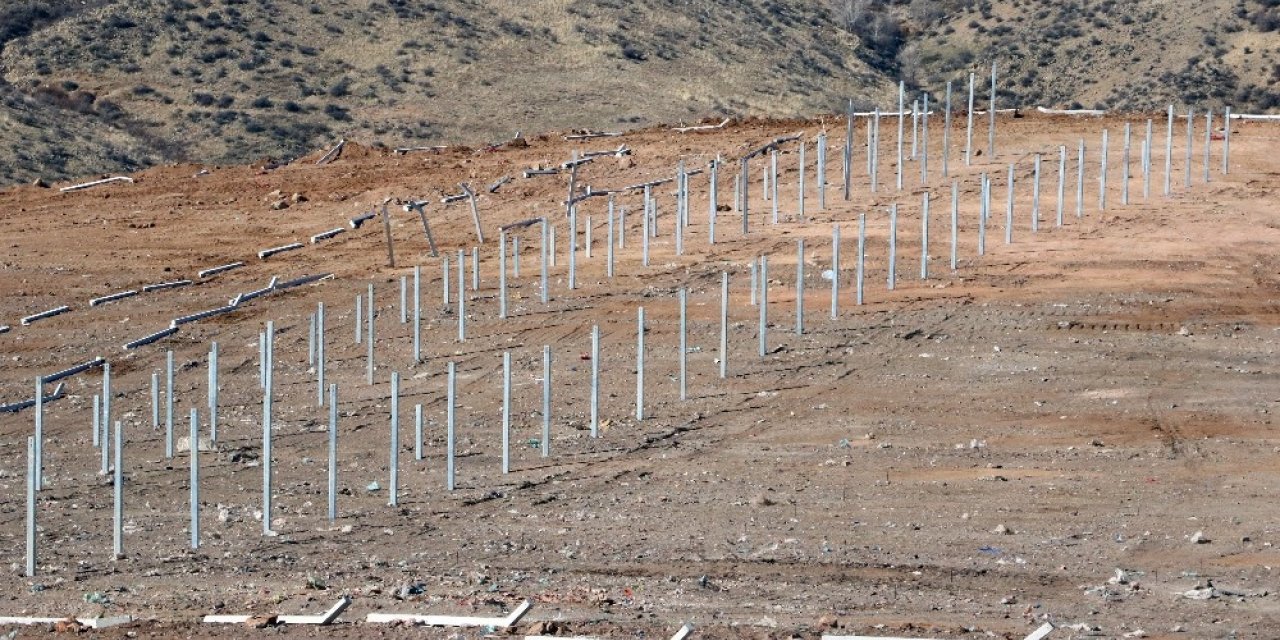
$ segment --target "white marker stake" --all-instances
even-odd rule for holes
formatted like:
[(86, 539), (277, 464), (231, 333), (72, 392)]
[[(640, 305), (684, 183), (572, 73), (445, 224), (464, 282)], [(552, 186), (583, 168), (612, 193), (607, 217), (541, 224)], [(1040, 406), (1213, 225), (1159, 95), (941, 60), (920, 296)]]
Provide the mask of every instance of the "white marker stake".
[(1174, 107), (1170, 103), (1167, 110), (1167, 119), (1164, 161), (1164, 172), (1163, 195), (1167, 198), (1171, 193), (1172, 150), (1174, 117)]
[(1152, 119), (1147, 119), (1146, 123), (1145, 136), (1142, 151), (1143, 191), (1143, 199), (1150, 199), (1151, 175), (1151, 157), (1153, 125)]
[(43, 489), (43, 462), (42, 451), (43, 437), (44, 389), (43, 378), (38, 376), (35, 380), (35, 422), (34, 429), (35, 447), (34, 451), (35, 457), (35, 469), (33, 483), (35, 490), (39, 491)]
[(569, 253), (568, 276), (568, 287), (571, 291), (577, 289), (576, 282), (577, 244), (578, 228), (576, 206), (571, 206), (569, 212)]
[[(208, 362), (207, 405), (209, 420), (210, 441), (215, 444), (218, 440), (218, 415), (220, 386), (218, 373), (219, 349), (217, 341), (211, 343)], [(323, 303), (321, 303), (319, 314), (321, 347), (320, 356), (320, 370), (323, 371)]]
[(797, 220), (803, 222), (805, 218), (805, 182), (806, 164), (805, 160), (806, 152), (806, 144), (802, 137), (799, 143), (798, 175), (797, 206)]
[(1231, 134), (1231, 107), (1227, 106), (1224, 110), (1224, 133), (1222, 149), (1222, 174), (1226, 176), (1229, 172), (1230, 140)]
[(920, 178), (921, 184), (927, 186), (929, 182), (928, 175), (929, 139), (929, 94), (925, 93), (923, 97), (922, 131), (921, 167)]
[(980, 176), (980, 206), (979, 223), (977, 243), (977, 255), (981, 256), (985, 255), (985, 243), (986, 225), (988, 217), (988, 194), (989, 182), (985, 173)]
[[(416, 264), (414, 268), (413, 301), (413, 357), (415, 363), (422, 363), (421, 321), (422, 317), (420, 284), (421, 280), (421, 266)], [(323, 389), (323, 371), (320, 373), (321, 389)], [(505, 296), (502, 301), (505, 309)], [(505, 248), (501, 253), (505, 257)], [(504, 285), (505, 283), (505, 269), (504, 271)]]
[(442, 257), (442, 304), (447, 308), (451, 301), (450, 284), (452, 273), (450, 266), (450, 261), (448, 256)]
[[(607, 226), (606, 259), (606, 277), (612, 279), (614, 276), (614, 257), (615, 235), (615, 208), (612, 194), (610, 195)], [(712, 224), (711, 231), (712, 236), (710, 244), (714, 244), (714, 225)]]
[(471, 254), (472, 276), (472, 291), (478, 291), (480, 287), (480, 267), (479, 246), (474, 246)]
[(779, 220), (779, 207), (778, 188), (777, 184), (778, 180), (778, 152), (777, 148), (770, 149), (770, 163), (771, 187), (772, 193), (770, 198), (772, 207), (772, 224), (778, 224)]
[[(505, 230), (500, 230), (500, 242), (499, 263), (499, 319), (505, 319), (508, 317), (507, 304), (507, 265), (506, 252), (505, 248), (507, 243)], [(418, 340), (415, 333), (415, 345)]]
[(408, 287), (407, 276), (401, 275), (399, 280), (400, 290), (400, 295), (399, 316), (401, 324), (407, 324), (408, 320)]

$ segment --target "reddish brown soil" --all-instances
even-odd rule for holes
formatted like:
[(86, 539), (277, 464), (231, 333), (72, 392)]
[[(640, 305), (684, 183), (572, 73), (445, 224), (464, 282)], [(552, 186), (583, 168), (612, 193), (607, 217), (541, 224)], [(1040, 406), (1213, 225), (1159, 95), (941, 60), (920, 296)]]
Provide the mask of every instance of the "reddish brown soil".
[[(880, 194), (869, 195), (862, 146), (857, 147), (853, 202), (840, 199), (839, 151), (830, 152), (828, 207), (820, 211), (810, 168), (806, 222), (795, 221), (796, 153), (783, 153), (783, 223), (770, 225), (755, 163), (750, 234), (744, 238), (737, 213), (721, 212), (717, 245), (707, 246), (706, 176), (696, 176), (685, 256), (675, 256), (671, 185), (660, 188), (660, 230), (650, 268), (640, 266), (639, 215), (631, 215), (616, 279), (604, 277), (604, 199), (581, 206), (596, 227), (593, 258), (579, 257), (579, 289), (568, 290), (563, 177), (520, 178), (523, 168), (625, 143), (635, 151), (633, 168), (605, 158), (583, 168), (579, 183), (607, 189), (671, 175), (679, 159), (698, 167), (794, 131), (818, 132), (819, 122), (748, 123), (706, 135), (648, 131), (580, 144), (539, 137), (526, 148), (396, 156), (353, 146), (329, 166), (303, 161), (275, 169), (166, 167), (139, 173), (137, 183), (68, 194), (25, 186), (0, 193), (0, 323), (15, 327), (0, 339), (0, 401), (30, 398), (34, 378), (102, 354), (113, 363), (114, 415), (126, 428), (126, 559), (111, 559), (111, 491), (90, 441), (91, 401), (101, 382), (97, 371), (67, 380), (67, 397), (46, 406), (46, 488), (39, 496), (39, 576), (22, 578), (25, 446), (34, 413), (0, 414), (0, 545), (12, 577), (0, 590), (0, 615), (134, 615), (143, 621), (104, 636), (239, 636), (246, 629), (210, 629), (192, 622), (207, 612), (317, 612), (345, 593), (356, 598), (344, 621), (375, 611), (498, 614), (527, 597), (537, 604), (524, 623), (561, 619), (568, 633), (662, 638), (690, 620), (704, 637), (814, 637), (820, 617), (833, 614), (847, 633), (1020, 638), (1042, 622), (1089, 625), (1108, 638), (1141, 629), (1154, 638), (1276, 637), (1277, 449), (1275, 348), (1280, 297), (1276, 125), (1236, 124), (1231, 171), (1202, 184), (1198, 135), (1193, 187), (1183, 187), (1182, 134), (1175, 135), (1174, 194), (1162, 198), (1163, 137), (1157, 136), (1151, 198), (1143, 198), (1136, 141), (1131, 206), (1121, 205), (1119, 120), (1002, 119), (997, 159), (950, 160), (961, 190), (959, 269), (948, 269), (949, 189), (937, 175), (941, 134), (934, 130), (930, 280), (919, 280), (920, 165), (907, 164), (909, 193), (893, 190), (892, 121), (885, 126)], [(392, 208), (398, 268), (388, 268), (381, 224), (264, 261), (254, 253), (335, 227), (386, 198), (437, 197), (504, 176), (516, 179), (479, 202), (486, 232), (480, 292), (467, 291), (468, 341), (457, 343), (454, 308), (441, 306), (439, 260), (430, 257), (416, 217)], [(205, 355), (212, 340), (222, 348), (221, 441), (203, 457), (203, 547), (187, 549), (187, 454), (165, 460), (162, 432), (151, 429), (149, 378), (175, 350), (178, 432), (205, 397)], [(521, 277), (511, 279), (511, 318), (498, 319), (496, 227), (536, 215), (554, 219), (560, 238), (549, 306), (537, 301), (537, 234), (523, 232)], [(340, 384), (340, 519), (325, 518), (326, 423), (307, 361), (308, 315), (319, 301), (327, 306), (330, 380)], [(257, 382), (257, 334), (269, 320), (276, 324), (276, 538), (260, 535), (261, 391)], [(268, 282), (328, 271), (335, 279), (254, 300), (232, 314), (193, 324), (155, 345), (125, 352), (121, 344)], [(450, 359), (460, 370), (458, 490), (444, 491), (444, 372)], [(371, 281), (378, 289), (377, 385), (366, 386), (364, 348), (353, 341), (353, 302)], [(399, 323), (398, 281), (422, 264), (426, 363), (412, 364), (410, 326)], [(770, 255), (770, 354), (759, 358), (746, 263), (761, 252)], [(89, 308), (88, 298), (176, 278), (237, 259), (249, 265), (189, 287)], [(402, 374), (400, 508), (386, 507), (390, 373)], [(511, 350), (514, 370), (513, 472), (499, 473), (501, 351)], [(477, 244), (466, 203), (428, 210), (445, 254)], [(587, 434), (590, 327), (602, 329), (602, 438)], [(676, 395), (676, 291), (690, 288), (689, 400)], [(540, 458), (541, 347), (555, 350), (552, 457)], [(716, 376), (720, 271), (732, 274), (729, 377)], [(648, 313), (646, 420), (634, 419), (636, 310)], [(868, 213), (867, 304), (852, 304), (857, 214)], [(795, 243), (807, 245), (807, 332), (794, 334)], [(996, 176), (985, 256), (976, 256), (978, 174)], [(1108, 210), (1097, 210), (1097, 145), (1102, 127), (1114, 133)], [(901, 203), (897, 288), (886, 291), (887, 205)], [(840, 315), (828, 316), (831, 224), (843, 234)], [(287, 635), (455, 635), (345, 623), (333, 629), (288, 629)], [(1074, 218), (1074, 145), (1084, 135), (1090, 147), (1084, 219)], [(1014, 244), (1004, 245), (1005, 169), (1015, 160), (1020, 170)], [(1045, 153), (1040, 232), (1029, 232), (1031, 153)], [(1054, 228), (1058, 144), (1069, 147), (1066, 225)], [(413, 461), (413, 405), (427, 415), (428, 456)], [(1196, 602), (1178, 594), (1209, 581), (1237, 595)], [(17, 319), (62, 303), (73, 312), (20, 328)], [(308, 198), (280, 212), (269, 209), (274, 190)], [(721, 203), (732, 202), (732, 168), (721, 172)], [(1118, 567), (1132, 574), (1132, 584), (1107, 584)], [(633, 213), (640, 207), (634, 192), (618, 200)]]

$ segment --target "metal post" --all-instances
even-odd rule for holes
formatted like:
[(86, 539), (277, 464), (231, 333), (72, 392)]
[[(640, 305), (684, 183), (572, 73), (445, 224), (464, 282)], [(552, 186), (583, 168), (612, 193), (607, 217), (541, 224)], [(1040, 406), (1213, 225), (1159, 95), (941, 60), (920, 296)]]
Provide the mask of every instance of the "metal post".
[(1206, 111), (1205, 120), (1205, 132), (1203, 150), (1203, 179), (1206, 184), (1210, 181), (1210, 166), (1211, 144), (1212, 125), (1213, 117), (1212, 109), (1211, 108)]
[(989, 182), (985, 173), (980, 176), (980, 202), (979, 225), (977, 248), (977, 254), (980, 256), (985, 255), (985, 237), (988, 214), (988, 192)]
[(943, 146), (941, 164), (941, 174), (944, 178), (949, 176), (948, 168), (950, 144), (951, 121), (952, 115), (952, 82), (948, 81), (946, 85), (944, 121), (943, 140), (942, 142)]
[(374, 285), (370, 282), (367, 293), (368, 297), (366, 323), (367, 360), (366, 375), (368, 385), (373, 385), (375, 380), (375, 331), (376, 327), (375, 310)]
[(151, 395), (152, 423), (153, 431), (158, 430), (160, 425), (160, 397), (159, 374), (158, 372), (153, 371), (151, 375)]
[(719, 367), (719, 375), (721, 379), (726, 378), (727, 374), (727, 355), (728, 342), (727, 338), (728, 324), (729, 280), (727, 271), (722, 271), (721, 284), (720, 336), (719, 348), (720, 352)]
[(615, 235), (615, 207), (613, 194), (610, 194), (608, 213), (607, 230), (606, 255), (606, 276), (611, 279), (614, 277), (614, 257)]
[(1055, 221), (1058, 228), (1063, 225), (1065, 197), (1066, 147), (1061, 145), (1059, 147), (1056, 213)]
[(904, 159), (904, 133), (905, 111), (905, 83), (900, 80), (898, 95), (898, 112), (897, 147), (896, 187), (899, 191), (903, 189)]
[[(507, 308), (507, 267), (506, 252), (507, 238), (505, 230), (500, 230), (499, 272), (499, 315), (500, 319), (506, 319), (508, 315)], [(417, 341), (415, 334), (415, 345)]]
[[(174, 357), (173, 350), (168, 350), (166, 356), (166, 400), (165, 423), (165, 459), (172, 459), (174, 452), (173, 432), (174, 428)], [(264, 351), (263, 363), (269, 364)], [(268, 379), (270, 375), (268, 371), (266, 375)]]
[(190, 542), (192, 550), (199, 549), (200, 543), (200, 521), (199, 514), (200, 510), (199, 483), (199, 440), (198, 417), (197, 409), (191, 407), (190, 414), (189, 449), (190, 461), (189, 493), (190, 509)]
[(759, 357), (764, 358), (767, 353), (767, 296), (768, 290), (767, 267), (767, 256), (760, 256), (759, 260), (758, 275), (759, 290), (758, 297), (759, 318), (758, 335), (758, 344)]
[(266, 355), (264, 359), (267, 364), (264, 386), (263, 404), (262, 441), (262, 525), (263, 535), (271, 535), (272, 505), (272, 424), (273, 402), (273, 374), (269, 355), (272, 348), (274, 337), (274, 328), (273, 321), (268, 321), (266, 332)]
[(401, 324), (407, 324), (408, 320), (408, 289), (407, 276), (402, 274), (399, 280), (400, 290), (400, 295), (399, 316)]
[(1077, 170), (1076, 201), (1076, 213), (1077, 219), (1083, 219), (1084, 203), (1084, 184), (1086, 153), (1085, 140), (1080, 138), (1078, 144)]
[(466, 313), (465, 306), (466, 302), (465, 281), (465, 251), (459, 248), (458, 253), (457, 286), (457, 296), (458, 342), (466, 342), (466, 331), (465, 327), (466, 317)]
[(921, 168), (920, 179), (922, 185), (928, 185), (928, 166), (929, 144), (929, 94), (926, 92), (923, 96), (922, 131)]
[(1167, 110), (1166, 138), (1165, 142), (1163, 196), (1168, 197), (1171, 193), (1172, 151), (1173, 134), (1174, 124), (1174, 108), (1172, 104), (1169, 104)]
[[(36, 445), (37, 437), (29, 436), (27, 442), (26, 517), (25, 535), (26, 539), (26, 562), (25, 577), (35, 577), (37, 569), (36, 559), (37, 551), (37, 524), (36, 520), (37, 510), (37, 480), (41, 474), (39, 461), (37, 457)], [(38, 397), (43, 393), (43, 389), (37, 389)]]
[[(648, 268), (649, 264), (650, 227), (651, 221), (647, 205), (648, 197), (646, 195), (646, 210), (642, 216), (642, 265)], [(646, 194), (651, 187), (646, 186)]]
[(546, 458), (550, 456), (551, 422), (552, 371), (552, 354), (550, 345), (544, 345), (543, 349), (542, 422), (541, 457)]
[(35, 447), (34, 451), (35, 455), (34, 490), (39, 491), (43, 489), (43, 440), (44, 388), (43, 377), (37, 376), (35, 380), (35, 423), (34, 427)]
[(878, 163), (880, 132), (880, 112), (878, 106), (873, 112), (872, 139), (871, 146), (869, 150), (870, 168), (870, 190), (873, 194), (878, 191)]
[(510, 469), (510, 427), (511, 405), (511, 359), (509, 351), (503, 351), (503, 369), (502, 382), (503, 386), (502, 397), (502, 474), (508, 474)]
[(896, 283), (896, 264), (897, 242), (897, 222), (898, 208), (897, 203), (892, 203), (889, 209), (889, 236), (887, 284), (887, 289), (891, 291), (895, 289)]
[(99, 420), (101, 432), (100, 439), (102, 443), (100, 462), (100, 474), (104, 476), (110, 473), (110, 458), (111, 454), (110, 437), (111, 439), (110, 423)]
[(117, 421), (114, 424), (114, 468), (113, 491), (113, 557), (119, 559), (124, 557), (123, 534), (123, 446), (124, 442), (121, 422)]
[(865, 214), (859, 214), (859, 231), (857, 247), (856, 281), (855, 288), (855, 301), (858, 306), (864, 304), (865, 258), (866, 232), (866, 218)]
[(1040, 199), (1041, 156), (1038, 152), (1033, 159), (1033, 188), (1031, 218), (1031, 228), (1032, 232), (1038, 232), (1039, 227)]
[(1230, 141), (1231, 133), (1231, 106), (1224, 107), (1224, 135), (1222, 149), (1222, 171), (1223, 175), (1227, 175), (1229, 171)]
[(919, 124), (920, 102), (918, 98), (912, 101), (912, 128), (911, 135), (910, 160), (914, 161), (917, 160), (919, 143)]
[(805, 192), (805, 179), (806, 165), (805, 161), (806, 151), (806, 144), (803, 137), (799, 140), (798, 177), (797, 204), (797, 220), (803, 222), (805, 217), (805, 204), (804, 200)]
[(442, 305), (448, 307), (451, 301), (450, 283), (452, 278), (452, 273), (449, 256), (442, 257)]
[(796, 293), (796, 322), (795, 331), (797, 335), (803, 335), (804, 329), (804, 273), (805, 259), (804, 242), (803, 238), (798, 238), (797, 243)]
[(851, 198), (852, 180), (852, 148), (854, 136), (854, 120), (852, 99), (848, 103), (846, 117), (846, 130), (845, 143), (842, 152), (842, 163), (843, 171), (842, 175), (843, 199), (848, 202)]
[(1109, 139), (1109, 131), (1105, 128), (1102, 133), (1100, 156), (1099, 183), (1099, 211), (1105, 211), (1106, 207), (1106, 184), (1108, 164)]
[(472, 291), (478, 291), (480, 287), (480, 269), (479, 246), (473, 246), (471, 255), (472, 277)]
[(600, 334), (598, 325), (593, 325), (592, 330), (591, 357), (591, 391), (590, 408), (591, 412), (590, 429), (592, 438), (599, 438), (599, 410)]
[(456, 362), (450, 361), (447, 368), (447, 376), (446, 457), (446, 489), (453, 492), (456, 488), (455, 479), (456, 431)]
[[(103, 366), (102, 379), (102, 399), (101, 408), (102, 412), (101, 423), (104, 425), (110, 424), (112, 416), (111, 362), (105, 362)], [(43, 471), (43, 440), (39, 444), (39, 448), (41, 467), (41, 471)], [(43, 476), (39, 480), (43, 486)]]
[(926, 190), (922, 196), (921, 248), (920, 269), (920, 276), (922, 280), (927, 280), (929, 276), (928, 266), (929, 256), (929, 229), (930, 207), (930, 193)]
[[(421, 276), (421, 265), (415, 265), (413, 280), (413, 358), (415, 363), (422, 363), (422, 353), (421, 326), (422, 322)], [(505, 257), (505, 243), (500, 251), (501, 255)], [(320, 375), (321, 387), (323, 392), (323, 374)]]
[[(717, 216), (718, 196), (718, 170), (719, 162), (714, 159), (709, 163), (708, 170), (709, 175), (708, 216), (708, 241), (710, 245), (715, 245), (715, 225)], [(610, 219), (612, 224), (612, 194), (610, 197)], [(612, 260), (610, 259), (609, 275), (612, 277)], [(610, 228), (612, 238), (612, 226)], [(612, 244), (610, 248), (612, 251)]]
[(398, 372), (391, 372), (390, 411), (389, 464), (388, 501), (388, 506), (398, 506), (398, 462), (399, 440), (399, 394), (400, 378)]
[(328, 521), (333, 522), (337, 517), (337, 449), (338, 435), (337, 428), (338, 384), (329, 384), (329, 414), (328, 447), (327, 484), (328, 492), (327, 499)]
[(644, 343), (645, 329), (644, 308), (639, 306), (638, 310), (636, 366), (637, 375), (636, 382), (636, 420), (640, 421), (644, 419), (644, 367), (645, 363), (644, 352)]
[(1122, 173), (1121, 192), (1122, 205), (1129, 205), (1129, 193), (1131, 146), (1131, 124), (1126, 122), (1124, 126), (1124, 132), (1122, 152)]
[(1151, 156), (1153, 125), (1152, 119), (1148, 118), (1146, 123), (1145, 136), (1142, 151), (1143, 191), (1143, 199), (1150, 199), (1151, 175)]
[[(207, 403), (210, 438), (211, 443), (216, 443), (218, 439), (219, 377), (219, 349), (217, 341), (211, 343), (208, 362)], [(323, 370), (323, 303), (321, 303), (318, 320), (321, 324), (320, 334), (321, 346), (319, 355), (320, 369)]]
[(973, 123), (974, 109), (975, 75), (971, 71), (968, 76), (968, 100), (966, 134), (965, 159), (966, 165), (971, 167)]
[(827, 144), (826, 133), (818, 134), (816, 145), (816, 150), (817, 154), (816, 163), (816, 182), (818, 193), (819, 210), (826, 210), (826, 196), (825, 192), (826, 176), (826, 162)]
[(421, 461), (424, 456), (424, 430), (423, 407), (421, 403), (415, 404), (414, 419), (414, 457), (415, 461)]
[(1188, 108), (1187, 114), (1185, 164), (1185, 172), (1184, 187), (1191, 187), (1192, 177), (1193, 138), (1194, 122), (1194, 109)]
[(568, 287), (571, 291), (576, 289), (577, 236), (578, 236), (577, 214), (576, 207), (571, 205), (569, 211), (569, 253), (568, 276)]

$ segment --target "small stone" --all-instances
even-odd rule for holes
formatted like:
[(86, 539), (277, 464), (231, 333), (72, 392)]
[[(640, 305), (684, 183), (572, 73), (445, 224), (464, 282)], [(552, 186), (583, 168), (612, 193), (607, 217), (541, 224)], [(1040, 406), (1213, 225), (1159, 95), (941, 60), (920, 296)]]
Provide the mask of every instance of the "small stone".
[(245, 622), (245, 626), (252, 629), (261, 629), (274, 626), (277, 624), (278, 620), (277, 616), (273, 614), (269, 615), (255, 616)]
[(49, 184), (41, 178), (37, 178), (32, 184), (33, 187), (40, 188), (49, 188)]
[(1197, 531), (1192, 535), (1190, 539), (1191, 543), (1196, 544), (1207, 544), (1211, 542), (1211, 539), (1207, 538), (1203, 532), (1204, 531)]
[(380, 490), (381, 488), (380, 484), (376, 481), (372, 481), (366, 486), (366, 490), (370, 492), (375, 492)]
[(1003, 524), (1000, 524), (992, 530), (992, 534), (993, 533), (1000, 535), (1011, 535), (1015, 532), (1012, 529)]
[(751, 502), (752, 506), (760, 507), (767, 506), (772, 506), (776, 503), (765, 494), (759, 494), (753, 498)]
[(270, 205), (270, 210), (280, 210), (287, 209), (291, 204), (286, 200), (278, 200)]
[(295, 204), (305, 202), (309, 200), (305, 195), (296, 192), (291, 195), (289, 199), (291, 203)]
[(1007, 596), (1002, 598), (1000, 602), (1001, 605), (1010, 605), (1017, 604), (1017, 600), (1015, 596)]
[(838, 629), (841, 627), (841, 622), (837, 617), (831, 614), (826, 614), (819, 618), (816, 625), (816, 629), (819, 631), (824, 631)]

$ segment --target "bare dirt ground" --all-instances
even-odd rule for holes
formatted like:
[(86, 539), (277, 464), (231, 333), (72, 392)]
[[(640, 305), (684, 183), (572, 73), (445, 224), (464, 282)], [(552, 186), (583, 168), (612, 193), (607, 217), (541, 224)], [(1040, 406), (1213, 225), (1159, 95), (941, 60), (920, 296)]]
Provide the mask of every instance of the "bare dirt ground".
[[(558, 620), (557, 633), (663, 638), (690, 620), (701, 637), (816, 637), (823, 617), (841, 632), (900, 636), (1021, 638), (1045, 620), (1064, 628), (1050, 637), (1277, 638), (1276, 440), (1278, 271), (1276, 125), (1235, 124), (1230, 175), (1221, 175), (1216, 141), (1211, 183), (1202, 183), (1199, 133), (1191, 188), (1183, 186), (1182, 124), (1176, 127), (1172, 197), (1162, 197), (1163, 137), (1158, 132), (1150, 197), (1144, 198), (1135, 140), (1130, 206), (1121, 205), (1119, 119), (1001, 119), (997, 153), (966, 168), (954, 135), (950, 167), (960, 186), (959, 266), (949, 269), (950, 181), (939, 178), (941, 129), (932, 134), (930, 279), (920, 280), (920, 163), (908, 162), (905, 191), (893, 189), (893, 121), (884, 123), (879, 194), (869, 194), (860, 122), (852, 202), (839, 195), (842, 122), (831, 120), (827, 207), (821, 211), (811, 165), (804, 222), (796, 220), (796, 154), (785, 148), (780, 224), (771, 224), (754, 164), (749, 235), (736, 212), (720, 212), (717, 244), (707, 246), (707, 176), (696, 176), (684, 256), (674, 254), (672, 187), (663, 185), (651, 267), (640, 265), (639, 193), (617, 198), (630, 212), (615, 279), (606, 279), (604, 198), (581, 205), (595, 229), (592, 258), (579, 254), (578, 290), (568, 290), (564, 176), (521, 178), (521, 169), (625, 142), (636, 166), (607, 157), (583, 167), (578, 180), (600, 190), (673, 175), (678, 159), (697, 167), (792, 132), (818, 133), (816, 122), (751, 122), (696, 136), (653, 130), (578, 144), (540, 136), (527, 147), (395, 156), (351, 146), (334, 163), (220, 168), (164, 167), (137, 174), (137, 183), (68, 194), (25, 186), (0, 193), (0, 323), (15, 326), (0, 338), (0, 401), (30, 398), (34, 378), (103, 354), (113, 363), (113, 415), (126, 425), (125, 559), (111, 559), (111, 490), (89, 436), (98, 371), (67, 379), (67, 397), (46, 405), (46, 484), (39, 497), (39, 576), (23, 578), (26, 444), (34, 413), (0, 414), (0, 546), (10, 577), (0, 589), (0, 615), (135, 615), (141, 621), (103, 636), (291, 635), (475, 637), (484, 633), (355, 625), (371, 611), (500, 615), (527, 597), (536, 605), (517, 631)], [(430, 257), (416, 216), (393, 210), (398, 268), (388, 268), (380, 223), (264, 261), (254, 253), (335, 227), (386, 198), (433, 197), (505, 176), (516, 179), (479, 202), (486, 232), (479, 291), (467, 290), (468, 341), (456, 342), (456, 304), (442, 305), (440, 260)], [(150, 376), (175, 351), (178, 434), (191, 406), (204, 412), (206, 353), (212, 340), (221, 346), (221, 441), (202, 457), (203, 547), (188, 549), (187, 453), (164, 459), (164, 432), (151, 427)], [(536, 216), (553, 219), (559, 240), (548, 306), (538, 301), (537, 234), (523, 232), (520, 276), (511, 278), (511, 318), (498, 319), (496, 226)], [(340, 518), (325, 517), (327, 409), (319, 407), (307, 356), (308, 313), (326, 303), (329, 380), (340, 384)], [(261, 536), (261, 394), (256, 339), (268, 319), (277, 327), (274, 538)], [(356, 600), (339, 625), (325, 629), (213, 629), (194, 623), (204, 613), (317, 613), (345, 593)], [(120, 345), (279, 278), (323, 272), (335, 279), (267, 296), (134, 352)], [(425, 363), (412, 363), (410, 325), (399, 323), (399, 278), (422, 264)], [(377, 286), (377, 385), (365, 385), (365, 348), (354, 343), (354, 301), (372, 281)], [(459, 368), (458, 489), (444, 490), (445, 362)], [(477, 244), (465, 202), (428, 209), (445, 256)], [(769, 355), (760, 359), (746, 265), (757, 254), (769, 255)], [(248, 266), (184, 287), (90, 308), (88, 298), (177, 278), (238, 259)], [(389, 376), (401, 373), (400, 507), (388, 507)], [(501, 353), (513, 353), (513, 472), (500, 474)], [(590, 326), (602, 329), (602, 438), (587, 434)], [(677, 397), (676, 289), (689, 287), (689, 399)], [(540, 458), (542, 345), (554, 349), (553, 455)], [(648, 313), (646, 419), (635, 420), (636, 309)], [(717, 377), (720, 271), (731, 274), (729, 377)], [(866, 303), (853, 304), (857, 214), (868, 214)], [(794, 333), (796, 239), (806, 239), (806, 332)], [(1102, 128), (1112, 131), (1109, 206), (1098, 211), (1097, 148)], [(886, 290), (888, 204), (900, 203), (897, 288)], [(995, 178), (985, 255), (977, 256), (979, 173)], [(842, 229), (840, 312), (830, 318), (831, 225)], [(1005, 170), (1018, 162), (1015, 242), (1004, 244)], [(1045, 153), (1039, 232), (1030, 232), (1032, 153)], [(1082, 136), (1089, 146), (1083, 219), (1075, 218), (1075, 147)], [(1068, 148), (1065, 226), (1055, 227), (1058, 144)], [(427, 458), (413, 460), (413, 405), (426, 414)], [(23, 328), (17, 319), (63, 303), (73, 311)], [(721, 171), (720, 202), (732, 203), (732, 168)], [(307, 200), (271, 211), (273, 190)], [(1182, 594), (1212, 584), (1203, 601)]]

